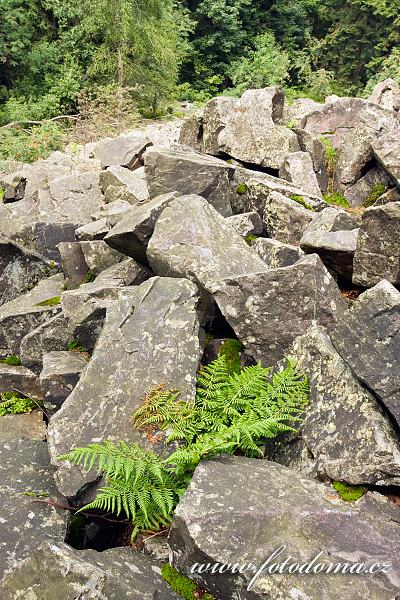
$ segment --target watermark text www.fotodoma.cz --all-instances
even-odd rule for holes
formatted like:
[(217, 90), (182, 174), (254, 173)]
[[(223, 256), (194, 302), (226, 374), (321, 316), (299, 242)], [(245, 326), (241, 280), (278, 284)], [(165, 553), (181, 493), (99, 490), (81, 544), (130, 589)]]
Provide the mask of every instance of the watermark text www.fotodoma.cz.
[(242, 574), (247, 573), (253, 575), (247, 589), (250, 591), (260, 577), (275, 574), (282, 574), (287, 573), (295, 575), (308, 575), (324, 573), (329, 574), (341, 574), (368, 575), (380, 573), (388, 573), (391, 569), (391, 565), (386, 563), (356, 563), (340, 562), (334, 563), (323, 560), (324, 555), (323, 551), (307, 562), (302, 563), (296, 562), (295, 558), (290, 555), (283, 559), (287, 545), (283, 545), (278, 548), (265, 560), (263, 564), (257, 566), (251, 563), (242, 564), (238, 563), (217, 563), (213, 564), (209, 563), (205, 564), (197, 563), (193, 564), (190, 570), (192, 574), (203, 574), (208, 573), (214, 575), (229, 573), (235, 574), (236, 573)]

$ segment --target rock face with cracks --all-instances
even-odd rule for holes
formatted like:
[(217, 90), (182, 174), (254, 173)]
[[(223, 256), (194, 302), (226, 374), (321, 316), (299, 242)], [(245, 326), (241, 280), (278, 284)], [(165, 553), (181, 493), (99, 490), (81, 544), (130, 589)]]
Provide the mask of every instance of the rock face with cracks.
[(146, 445), (150, 444), (145, 435), (133, 429), (130, 419), (151, 387), (162, 384), (168, 389), (180, 389), (182, 399), (190, 400), (194, 398), (195, 378), (201, 353), (200, 300), (196, 286), (189, 281), (155, 277), (135, 288), (125, 289), (108, 309), (105, 323), (92, 358), (78, 384), (60, 409), (51, 420), (48, 434), (49, 450), (53, 461), (58, 467), (56, 478), (59, 488), (67, 496), (74, 496), (85, 483), (96, 479), (94, 475), (85, 476), (78, 468), (67, 463), (56, 463), (56, 457), (74, 447), (80, 447), (103, 440), (140, 441)]

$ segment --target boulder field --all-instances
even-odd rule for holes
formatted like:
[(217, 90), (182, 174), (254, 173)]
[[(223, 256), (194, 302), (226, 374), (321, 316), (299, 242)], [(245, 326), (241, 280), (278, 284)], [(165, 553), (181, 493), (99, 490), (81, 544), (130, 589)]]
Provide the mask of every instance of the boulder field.
[[(199, 599), (205, 590), (219, 600), (398, 600), (400, 595), (400, 92), (393, 81), (379, 83), (369, 99), (330, 97), (323, 104), (302, 98), (289, 105), (279, 87), (246, 91), (241, 98), (216, 97), (181, 122), (162, 124), (53, 154), (32, 164), (12, 164), (0, 174), (0, 389), (2, 402), (14, 394), (30, 408), (0, 416), (0, 598), (39, 600), (179, 600), (160, 574), (163, 561), (197, 582)], [(242, 365), (260, 364), (278, 371), (286, 357), (308, 378), (311, 396), (296, 430), (265, 442), (264, 458), (224, 455), (200, 463), (177, 507), (172, 525), (157, 551), (150, 552), (150, 538), (141, 551), (115, 532), (118, 520), (71, 516), (75, 509), (92, 498), (101, 482), (97, 473), (56, 459), (70, 450), (105, 441), (135, 443), (163, 455), (163, 438), (135, 429), (130, 418), (154, 385), (180, 391), (182, 401), (194, 401), (198, 370), (226, 338), (240, 340)], [(381, 564), (377, 572), (297, 573), (232, 568), (236, 565), (262, 565), (277, 549), (300, 565), (323, 553), (326, 563)], [(339, 486), (360, 486), (363, 495), (348, 500)], [(209, 565), (226, 565), (214, 573)], [(210, 567), (195, 572), (193, 564)]]

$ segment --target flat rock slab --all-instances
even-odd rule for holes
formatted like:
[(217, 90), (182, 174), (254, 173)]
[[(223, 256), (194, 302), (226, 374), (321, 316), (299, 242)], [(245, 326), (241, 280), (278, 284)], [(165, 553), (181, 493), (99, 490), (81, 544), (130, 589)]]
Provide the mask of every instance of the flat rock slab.
[(347, 278), (351, 281), (353, 270), (353, 260), (356, 249), (359, 229), (355, 229), (350, 231), (330, 231), (316, 230), (304, 233), (300, 241), (300, 247), (307, 253), (316, 253), (320, 256), (327, 268)]
[[(189, 487), (177, 508), (169, 539), (174, 567), (187, 574), (195, 563), (212, 566), (216, 563), (247, 565), (256, 565), (255, 572), (213, 574), (209, 571), (197, 576), (219, 600), (286, 600), (290, 599), (328, 600), (347, 598), (351, 587), (351, 597), (358, 600), (392, 600), (400, 594), (400, 585), (398, 577), (400, 549), (400, 509), (378, 494), (369, 494), (358, 502), (352, 503), (342, 501), (331, 487), (308, 479), (283, 466), (268, 461), (238, 457), (224, 457), (199, 464)], [(276, 573), (276, 563), (290, 565), (308, 563), (317, 556), (314, 564), (365, 563), (369, 566), (374, 563), (391, 565), (389, 572), (376, 575), (329, 573), (324, 572), (304, 574)], [(264, 565), (264, 569), (255, 580), (250, 592), (247, 588), (254, 576)], [(273, 574), (266, 572), (269, 565)], [(281, 548), (281, 554), (273, 556)]]
[(49, 319), (61, 310), (61, 304), (40, 304), (60, 297), (64, 281), (63, 276), (59, 274), (40, 281), (39, 284), (30, 291), (0, 307), (0, 348), (4, 349), (6, 354), (12, 354), (19, 355), (20, 344), (24, 336), (37, 327)]
[(145, 203), (132, 207), (129, 211), (111, 230), (105, 237), (105, 241), (111, 248), (144, 262), (147, 262), (146, 255), (146, 250), (150, 239), (153, 233), (156, 221), (162, 212), (171, 201), (179, 197), (178, 192), (171, 192), (171, 193), (160, 195)]
[(21, 414), (7, 415), (0, 417), (0, 443), (4, 442), (13, 441), (19, 439), (40, 440), (44, 440), (46, 435), (46, 424), (43, 418), (43, 412), (36, 410), (29, 413)]
[(61, 503), (53, 478), (53, 471), (50, 467), (46, 442), (21, 439), (7, 441), (0, 444), (0, 547), (2, 551), (2, 559), (0, 565), (0, 579), (3, 575), (4, 571), (12, 567), (16, 561), (26, 558), (45, 540), (62, 540), (65, 536), (67, 516), (67, 511), (61, 511), (52, 506), (33, 501), (36, 499), (48, 497)]
[(205, 200), (199, 196), (191, 195), (178, 198), (169, 203), (158, 219), (147, 249), (147, 258), (152, 269), (159, 275), (165, 276), (184, 277), (195, 280), (207, 289), (211, 283), (227, 277), (244, 275), (250, 272), (267, 270), (266, 265), (242, 238), (232, 225), (225, 219)]
[(359, 233), (354, 259), (353, 282), (364, 287), (371, 287), (379, 283), (382, 279), (386, 279), (395, 285), (400, 284), (400, 202), (392, 202), (386, 205), (368, 208), (363, 214), (361, 227)]
[(340, 319), (332, 334), (332, 340), (338, 352), (348, 364), (354, 373), (386, 406), (400, 425), (400, 377), (399, 368), (400, 346), (400, 292), (387, 281), (382, 281), (377, 285), (363, 293), (353, 304), (350, 310)]
[(305, 335), (297, 338), (288, 353), (296, 362), (298, 368), (308, 376), (310, 383), (310, 403), (306, 410), (303, 423), (299, 424), (299, 435), (294, 435), (290, 442), (285, 438), (280, 442), (268, 444), (267, 454), (269, 458), (311, 476), (322, 479), (328, 478), (353, 484), (400, 485), (400, 444), (392, 425), (374, 396), (360, 384), (348, 366), (335, 350), (325, 330), (314, 325)]
[(359, 221), (354, 217), (344, 210), (332, 207), (329, 207), (315, 214), (312, 220), (303, 233), (309, 233), (313, 231), (324, 231), (329, 232), (344, 231), (348, 231), (356, 229), (359, 227)]
[(133, 429), (130, 418), (152, 386), (163, 384), (169, 389), (180, 389), (182, 399), (190, 400), (194, 398), (196, 374), (201, 353), (198, 291), (195, 285), (187, 280), (164, 278), (153, 278), (139, 286), (121, 291), (119, 297), (108, 308), (105, 324), (90, 361), (77, 386), (50, 422), (48, 437), (50, 453), (59, 468), (56, 478), (59, 486), (66, 496), (74, 496), (86, 481), (93, 481), (96, 477), (85, 477), (78, 468), (67, 463), (57, 463), (56, 457), (67, 452), (72, 448), (103, 440), (122, 440), (129, 442), (137, 441), (149, 445), (146, 435)]
[(41, 391), (38, 378), (34, 372), (20, 365), (11, 365), (0, 363), (0, 392), (7, 392), (15, 390), (19, 391), (21, 393), (30, 397), (41, 398)]
[(297, 246), (282, 243), (272, 238), (259, 238), (253, 242), (251, 246), (265, 262), (270, 269), (278, 268), (292, 265), (304, 256), (304, 252)]
[(225, 278), (215, 282), (209, 288), (222, 313), (244, 345), (246, 352), (265, 366), (270, 366), (284, 357), (290, 345), (296, 337), (306, 332), (312, 322), (317, 322), (331, 330), (335, 325), (338, 318), (346, 310), (346, 305), (335, 282), (317, 255), (313, 254), (303, 258), (291, 266), (245, 275)]
[(233, 191), (230, 184), (234, 171), (234, 167), (219, 159), (209, 156), (197, 153), (181, 147), (177, 148), (153, 147), (146, 152), (145, 159), (145, 173), (151, 199), (172, 192), (177, 192), (182, 195), (197, 194), (203, 197), (219, 212), (224, 216), (232, 215), (231, 202)]
[(140, 160), (145, 150), (151, 143), (145, 134), (139, 131), (134, 131), (129, 133), (125, 133), (115, 138), (105, 138), (93, 145), (92, 152), (93, 156), (101, 162), (101, 167), (106, 168), (112, 166), (121, 166), (129, 169), (133, 169), (140, 165)]
[(65, 543), (45, 542), (32, 553), (29, 558), (17, 564), (6, 576), (0, 586), (0, 593), (3, 599), (30, 598), (39, 600), (71, 600), (78, 597), (89, 600), (179, 600), (178, 596), (173, 592), (161, 577), (159, 567), (155, 561), (130, 548), (115, 548), (99, 553), (92, 550), (76, 551)]

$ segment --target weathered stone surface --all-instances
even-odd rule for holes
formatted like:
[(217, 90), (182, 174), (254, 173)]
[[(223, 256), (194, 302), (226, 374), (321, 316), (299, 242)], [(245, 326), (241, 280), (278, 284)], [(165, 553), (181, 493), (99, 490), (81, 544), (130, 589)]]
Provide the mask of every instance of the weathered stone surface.
[(295, 184), (307, 193), (322, 199), (322, 195), (314, 169), (311, 155), (307, 152), (298, 151), (287, 155), (279, 174), (284, 179)]
[(313, 163), (314, 171), (316, 174), (319, 187), (322, 192), (326, 192), (328, 187), (328, 179), (329, 181), (327, 165), (325, 158), (325, 149), (324, 145), (320, 139), (315, 137), (309, 132), (302, 129), (296, 128), (295, 131), (302, 151), (307, 152), (311, 155)]
[(65, 350), (69, 341), (71, 341), (71, 335), (68, 329), (68, 324), (66, 318), (62, 313), (58, 313), (23, 337), (20, 346), (20, 354), (23, 365), (31, 369), (38, 374), (42, 368), (42, 358), (44, 353), (52, 351)]
[(62, 242), (57, 246), (61, 259), (61, 264), (63, 272), (65, 276), (68, 288), (78, 287), (85, 279), (88, 270), (82, 250), (81, 244), (78, 242)]
[(132, 259), (128, 259), (105, 270), (91, 283), (83, 284), (77, 289), (64, 292), (61, 299), (63, 312), (67, 320), (70, 336), (75, 338), (86, 348), (90, 350), (94, 347), (102, 328), (107, 308), (113, 304), (122, 287), (133, 284), (138, 285), (148, 278), (148, 271)]
[(324, 136), (330, 139), (336, 148), (341, 148), (348, 134), (350, 129), (367, 130), (373, 133), (380, 134), (393, 130), (396, 126), (396, 114), (392, 111), (383, 108), (366, 100), (359, 98), (340, 98), (334, 102), (326, 103), (324, 107), (308, 115), (302, 120), (301, 127), (312, 134), (316, 137)]
[(6, 239), (0, 238), (0, 305), (4, 304), (16, 298), (30, 289), (41, 279), (48, 277), (49, 273), (55, 270), (50, 262), (16, 246)]
[(150, 265), (155, 273), (163, 276), (184, 277), (195, 280), (207, 289), (212, 282), (232, 276), (239, 276), (250, 272), (267, 270), (266, 265), (246, 243), (235, 229), (205, 200), (198, 196), (192, 195), (178, 198), (170, 202), (158, 219), (147, 249), (147, 257)]
[(172, 146), (178, 142), (181, 128), (183, 120), (176, 118), (170, 121), (149, 123), (144, 130), (144, 132), (153, 145), (157, 145)]
[(105, 237), (105, 242), (110, 246), (118, 251), (142, 261), (146, 262), (146, 251), (149, 240), (154, 230), (155, 223), (163, 210), (172, 200), (180, 196), (176, 191), (156, 197), (143, 205), (133, 207), (125, 217), (119, 221)]
[(66, 527), (66, 511), (61, 512), (52, 506), (33, 502), (36, 496), (49, 496), (57, 501), (57, 491), (54, 483), (45, 442), (22, 439), (6, 441), (0, 444), (0, 546), (2, 550), (2, 559), (0, 565), (0, 578), (16, 561), (28, 557), (44, 540), (63, 539)]
[(299, 427), (299, 434), (294, 436), (289, 443), (283, 439), (280, 443), (267, 446), (267, 454), (269, 458), (313, 477), (343, 481), (353, 484), (398, 485), (400, 481), (400, 445), (392, 426), (374, 396), (359, 383), (348, 366), (335, 350), (326, 332), (321, 327), (313, 326), (307, 333), (296, 340), (288, 353), (296, 362), (298, 368), (308, 376), (310, 383), (310, 403), (305, 412), (304, 421)]
[(50, 181), (31, 196), (25, 196), (23, 200), (9, 204), (0, 205), (0, 233), (6, 237), (27, 249), (36, 251), (52, 260), (58, 260), (57, 244), (64, 241), (74, 241), (74, 233), (76, 229), (92, 220), (99, 213), (104, 201), (99, 185), (99, 173), (95, 171), (89, 171), (79, 175), (69, 175)]
[(36, 410), (29, 413), (23, 414), (5, 415), (0, 418), (0, 443), (21, 439), (38, 440), (44, 440), (46, 435), (46, 424), (44, 420), (42, 411)]
[(386, 279), (394, 284), (400, 284), (400, 202), (392, 202), (383, 206), (371, 207), (364, 211), (354, 259), (354, 265), (353, 282), (361, 286), (370, 287), (378, 283), (382, 279)]
[(332, 231), (316, 230), (304, 233), (300, 241), (300, 246), (304, 252), (309, 254), (315, 252), (320, 256), (327, 268), (351, 280), (353, 271), (353, 259), (357, 244), (357, 240), (359, 229), (354, 229), (349, 231)]
[(43, 280), (34, 288), (29, 292), (7, 303), (0, 307), (0, 348), (3, 349), (3, 354), (14, 354), (19, 355), (20, 344), (23, 337), (42, 323), (50, 318), (55, 314), (60, 311), (61, 307), (59, 304), (53, 305), (39, 305), (43, 302), (60, 296), (64, 280), (63, 276), (59, 274)]
[(230, 200), (232, 193), (230, 182), (233, 176), (234, 168), (222, 160), (186, 150), (160, 147), (155, 147), (147, 151), (145, 157), (145, 173), (151, 199), (172, 192), (177, 192), (183, 195), (192, 194), (197, 194), (203, 197), (224, 216), (232, 215)]
[(222, 101), (215, 99), (205, 107), (203, 118), (203, 151), (212, 154), (226, 154), (238, 160), (280, 170), (287, 155), (300, 149), (296, 135), (290, 128), (274, 124), (282, 117), (283, 105), (283, 92), (278, 88), (272, 87), (263, 89), (246, 91), (240, 99), (229, 98)]
[(82, 599), (93, 600), (179, 600), (178, 596), (173, 592), (161, 577), (159, 566), (151, 559), (130, 548), (113, 548), (101, 553), (91, 550), (78, 551), (61, 542), (44, 542), (25, 560), (17, 563), (0, 584), (0, 593), (5, 600), (21, 598), (43, 600), (71, 600), (79, 595)]
[(23, 366), (15, 365), (17, 366), (0, 363), (0, 392), (18, 391), (22, 394), (30, 397), (41, 398), (41, 390), (38, 378), (35, 373)]
[(263, 223), (257, 211), (251, 211), (253, 212), (244, 213), (237, 215), (232, 216), (227, 218), (229, 224), (233, 226), (240, 235), (245, 238), (250, 235), (261, 235), (264, 227)]
[(123, 134), (115, 138), (105, 138), (93, 145), (92, 152), (93, 156), (101, 162), (101, 167), (106, 168), (112, 166), (121, 166), (132, 170), (139, 166), (142, 156), (145, 151), (151, 144), (146, 135), (140, 131), (131, 131), (133, 132)]
[(82, 373), (88, 364), (85, 356), (78, 352), (58, 351), (45, 353), (43, 357), (43, 369), (40, 375), (40, 383), (43, 394), (44, 405), (48, 418), (58, 410), (77, 384)]
[[(71, 449), (106, 439), (130, 441), (139, 441), (146, 446), (149, 442), (144, 433), (133, 429), (130, 418), (150, 388), (155, 385), (164, 384), (167, 389), (180, 389), (182, 399), (190, 400), (194, 397), (196, 374), (201, 353), (199, 311), (199, 297), (196, 285), (186, 280), (163, 278), (153, 278), (137, 287), (122, 290), (118, 298), (108, 308), (105, 324), (91, 359), (78, 384), (60, 409), (51, 419), (48, 434), (49, 447), (52, 458)], [(96, 475), (83, 475), (80, 469), (67, 463), (57, 463), (59, 468), (56, 476), (59, 487), (68, 496), (74, 496), (86, 481), (96, 480)]]
[(107, 203), (119, 200), (123, 200), (128, 202), (133, 205), (149, 200), (149, 195), (147, 185), (144, 179), (138, 176), (135, 171), (131, 171), (126, 168), (118, 166), (111, 166), (100, 174), (100, 184)]
[(336, 232), (341, 231), (350, 231), (358, 228), (360, 223), (353, 215), (344, 210), (333, 207), (329, 207), (315, 214), (312, 220), (305, 230), (305, 234), (316, 231)]
[(392, 179), (398, 188), (400, 188), (400, 127), (394, 131), (385, 135), (374, 141), (372, 145), (373, 151), (377, 159)]
[(349, 201), (352, 206), (358, 206), (363, 205), (378, 184), (387, 187), (390, 185), (390, 177), (380, 168), (374, 166), (353, 185), (347, 188), (344, 193), (345, 198)]
[(94, 276), (98, 276), (100, 273), (126, 259), (126, 256), (113, 249), (103, 241), (99, 240), (95, 240), (91, 241), (81, 241), (80, 244), (87, 268)]
[(315, 213), (293, 200), (288, 198), (277, 192), (271, 192), (266, 200), (263, 219), (268, 232), (270, 236), (284, 243), (293, 244), (298, 244), (306, 228), (314, 217)]
[(377, 135), (368, 129), (358, 128), (351, 129), (344, 139), (335, 167), (334, 180), (335, 190), (343, 191), (356, 182), (361, 176), (367, 164), (373, 159), (373, 155), (371, 143), (376, 139)]
[(256, 251), (261, 258), (265, 261), (269, 268), (273, 269), (292, 265), (305, 255), (304, 253), (299, 247), (283, 243), (271, 238), (259, 238), (252, 243), (252, 249)]
[(86, 224), (80, 227), (75, 230), (75, 234), (76, 240), (90, 240), (103, 239), (110, 229), (110, 227), (107, 222), (107, 218), (104, 217)]
[(2, 202), (6, 203), (21, 200), (24, 196), (25, 192), (26, 180), (22, 173), (17, 173), (13, 173), (5, 174), (0, 176), (0, 188), (3, 192), (2, 197)]
[(345, 311), (346, 305), (335, 282), (317, 255), (314, 254), (303, 258), (291, 266), (248, 274), (222, 278), (214, 282), (209, 288), (221, 311), (245, 347), (246, 352), (265, 366), (270, 366), (285, 356), (288, 348), (295, 338), (305, 333), (312, 323), (316, 322), (330, 330), (335, 326), (338, 317)]
[(318, 109), (322, 109), (324, 105), (313, 100), (309, 98), (298, 98), (290, 105), (286, 103), (284, 107), (283, 115), (281, 123), (292, 128), (300, 125), (303, 118), (313, 113)]
[(190, 147), (197, 151), (201, 152), (203, 148), (202, 140), (203, 116), (204, 111), (202, 110), (197, 113), (191, 115), (183, 121), (182, 126), (180, 130), (179, 141), (180, 144)]
[(396, 81), (390, 78), (387, 79), (378, 83), (375, 87), (369, 99), (372, 102), (378, 104), (384, 108), (389, 110), (400, 111), (400, 88)]
[(289, 198), (293, 195), (301, 196), (311, 206), (316, 210), (322, 210), (327, 206), (326, 202), (316, 197), (312, 197), (298, 187), (285, 180), (263, 173), (257, 173), (248, 169), (236, 167), (232, 182), (234, 194), (231, 200), (233, 212), (239, 214), (256, 210), (262, 217), (266, 201), (270, 193), (275, 192), (280, 193)]
[(399, 202), (400, 200), (400, 191), (396, 188), (393, 188), (389, 189), (385, 192), (377, 199), (373, 205), (376, 206), (382, 206), (390, 202)]
[(400, 426), (400, 376), (398, 366), (400, 351), (400, 293), (387, 281), (381, 281), (378, 285), (365, 292), (355, 301), (345, 317), (339, 319), (338, 323), (332, 334), (332, 340), (338, 352), (348, 364), (356, 376), (378, 396), (397, 420)]
[[(221, 600), (286, 600), (290, 599), (329, 600), (348, 597), (350, 585), (352, 598), (374, 600), (393, 600), (400, 593), (397, 575), (399, 550), (399, 508), (377, 494), (369, 494), (355, 503), (343, 502), (335, 493), (331, 487), (298, 475), (292, 470), (272, 462), (241, 457), (223, 457), (199, 464), (188, 489), (179, 504), (169, 538), (173, 563), (179, 570), (188, 574), (194, 563), (207, 564), (255, 565), (256, 569), (233, 574), (226, 570), (223, 575), (207, 572), (197, 576)], [(369, 567), (372, 563), (388, 564), (391, 568), (387, 574), (381, 573), (377, 576), (312, 571), (312, 565), (346, 564), (352, 565), (363, 562)], [(287, 571), (289, 565), (309, 563), (316, 557), (308, 572), (292, 574)], [(278, 576), (276, 564), (286, 561), (286, 571)], [(256, 572), (260, 573), (249, 592), (248, 587)]]

